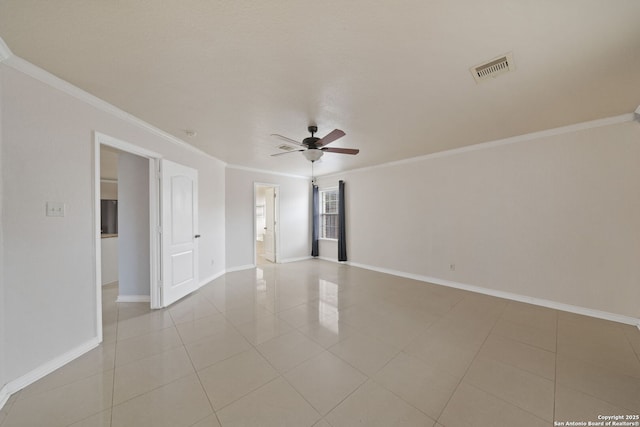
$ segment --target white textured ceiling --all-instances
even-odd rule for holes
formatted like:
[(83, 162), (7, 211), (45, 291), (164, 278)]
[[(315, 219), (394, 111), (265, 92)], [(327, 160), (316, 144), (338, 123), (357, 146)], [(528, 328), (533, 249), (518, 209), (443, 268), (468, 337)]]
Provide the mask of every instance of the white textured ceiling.
[[(231, 164), (308, 176), (310, 165), (299, 153), (271, 158), (280, 142), (268, 136), (276, 132), (298, 140), (307, 136), (307, 124), (318, 124), (320, 137), (337, 127), (348, 134), (331, 146), (360, 148), (359, 156), (325, 154), (315, 171), (320, 174), (372, 165), (634, 111), (640, 102), (640, 0), (488, 0), (480, 1), (270, 0), (116, 0), (1, 0), (0, 5), (0, 35), (15, 54), (142, 119)], [(517, 70), (477, 85), (468, 68), (511, 51)], [(189, 139), (183, 130), (195, 129), (198, 135)]]

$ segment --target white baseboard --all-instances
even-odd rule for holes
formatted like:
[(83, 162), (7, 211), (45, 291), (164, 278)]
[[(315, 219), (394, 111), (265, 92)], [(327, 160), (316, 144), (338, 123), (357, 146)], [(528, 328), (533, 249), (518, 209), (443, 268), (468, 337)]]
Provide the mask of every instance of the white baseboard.
[[(348, 265), (374, 271), (411, 279), (468, 291), (530, 304), (592, 317), (637, 326), (640, 330), (640, 319), (613, 313), (558, 302), (554, 301), (497, 290), (466, 284), (439, 278), (410, 273), (352, 262), (347, 262)], [(339, 263), (338, 261), (325, 258), (321, 258), (327, 261)]]
[(222, 276), (227, 272), (223, 270), (208, 277), (204, 279), (200, 280), (199, 287), (202, 287), (213, 281), (218, 278)]
[(150, 302), (150, 296), (148, 295), (119, 295), (116, 301), (118, 303), (122, 303), (122, 302), (126, 303), (141, 302)]
[(11, 395), (12, 394), (24, 388), (63, 366), (88, 352), (98, 346), (101, 342), (97, 337), (92, 339), (81, 345), (51, 360), (22, 376), (6, 384), (0, 391), (0, 410), (4, 406)]
[(278, 263), (286, 263), (297, 262), (311, 259), (314, 257), (308, 256), (303, 256), (305, 257), (289, 258), (280, 260)]
[(246, 264), (248, 265), (244, 265), (230, 268), (226, 269), (225, 273), (229, 273), (239, 271), (251, 269), (257, 267), (253, 264)]

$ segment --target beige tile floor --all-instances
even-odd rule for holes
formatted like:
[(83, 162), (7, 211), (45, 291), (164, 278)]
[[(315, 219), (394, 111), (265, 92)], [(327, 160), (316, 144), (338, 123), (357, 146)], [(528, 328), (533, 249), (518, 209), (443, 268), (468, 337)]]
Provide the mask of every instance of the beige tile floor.
[(150, 311), (146, 304), (116, 304), (117, 287), (104, 288), (104, 342), (99, 347), (14, 395), (0, 412), (0, 427), (29, 426), (132, 426), (207, 427), (218, 426), (550, 426), (554, 421), (597, 421), (598, 415), (631, 415), (640, 414), (640, 331), (633, 327), (400, 278), (338, 264), (317, 260), (281, 265), (270, 265), (225, 275), (166, 310)]

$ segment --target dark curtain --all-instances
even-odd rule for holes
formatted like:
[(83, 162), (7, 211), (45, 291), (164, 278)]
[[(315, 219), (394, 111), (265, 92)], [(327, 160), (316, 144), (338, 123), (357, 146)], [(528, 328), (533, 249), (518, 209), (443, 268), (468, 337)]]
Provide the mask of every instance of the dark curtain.
[(312, 188), (312, 247), (311, 256), (315, 257), (319, 256), (319, 246), (318, 242), (319, 234), (319, 191), (317, 185), (313, 185)]
[(346, 238), (346, 231), (345, 208), (345, 190), (344, 181), (340, 180), (339, 183), (339, 190), (338, 213), (338, 261), (347, 261)]

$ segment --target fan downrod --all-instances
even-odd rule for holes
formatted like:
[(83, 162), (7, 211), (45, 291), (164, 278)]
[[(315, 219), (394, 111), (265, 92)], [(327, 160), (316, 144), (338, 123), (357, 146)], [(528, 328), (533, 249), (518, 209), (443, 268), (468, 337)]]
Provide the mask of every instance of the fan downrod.
[(317, 134), (318, 127), (314, 125), (310, 125), (309, 127), (308, 125), (308, 131), (312, 134), (312, 138), (316, 132)]

